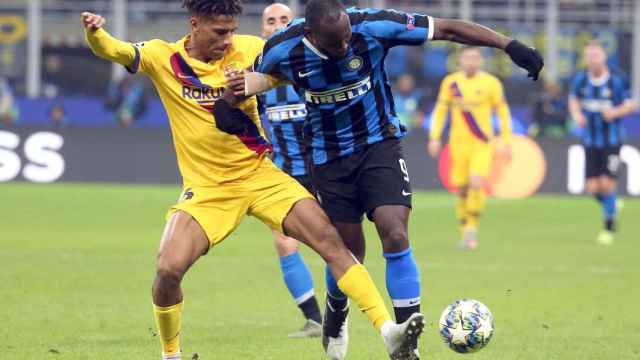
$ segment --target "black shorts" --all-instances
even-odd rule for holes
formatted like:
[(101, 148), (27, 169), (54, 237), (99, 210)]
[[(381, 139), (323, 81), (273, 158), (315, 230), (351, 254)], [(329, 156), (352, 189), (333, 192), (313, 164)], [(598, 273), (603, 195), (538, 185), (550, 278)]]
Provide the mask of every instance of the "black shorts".
[(308, 175), (302, 175), (300, 176), (291, 176), (299, 183), (307, 189), (311, 194), (315, 196), (316, 195), (310, 178)]
[(602, 148), (586, 147), (585, 151), (586, 155), (586, 178), (591, 178), (601, 176), (606, 176), (616, 179), (620, 164), (620, 159), (619, 154), (620, 150), (620, 146), (616, 146), (614, 147), (606, 147)]
[(364, 212), (372, 221), (372, 213), (378, 207), (384, 205), (401, 205), (411, 208), (411, 188), (406, 164), (403, 157), (400, 139), (389, 139), (370, 145), (361, 151), (337, 159), (325, 164), (311, 166), (311, 178), (319, 201), (331, 220), (335, 222), (358, 223), (362, 221)]

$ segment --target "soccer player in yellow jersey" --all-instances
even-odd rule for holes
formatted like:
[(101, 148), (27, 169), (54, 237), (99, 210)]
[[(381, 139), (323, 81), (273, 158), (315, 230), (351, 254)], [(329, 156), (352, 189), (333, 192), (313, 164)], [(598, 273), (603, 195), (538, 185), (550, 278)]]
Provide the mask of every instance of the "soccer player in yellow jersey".
[(445, 121), (449, 112), (451, 117), (449, 142), (452, 165), (450, 181), (457, 189), (456, 213), (460, 222), (463, 247), (473, 250), (478, 246), (477, 236), (479, 216), (486, 204), (486, 195), (484, 187), (491, 168), (492, 159), (496, 142), (492, 121), (494, 110), (500, 122), (500, 132), (502, 143), (499, 149), (508, 160), (510, 156), (511, 120), (510, 111), (505, 99), (502, 85), (496, 77), (481, 70), (483, 63), (481, 49), (474, 47), (467, 47), (462, 50), (459, 61), (461, 70), (447, 76), (442, 82), (436, 106), (433, 112), (428, 151), (434, 158), (438, 156), (442, 148), (441, 139)]
[[(328, 264), (341, 290), (351, 298), (367, 316), (381, 335), (392, 359), (411, 359), (412, 343), (422, 331), (424, 320), (420, 313), (398, 326), (392, 321), (380, 295), (366, 270), (345, 247), (339, 235), (315, 199), (296, 181), (278, 169), (266, 156), (270, 148), (260, 127), (255, 97), (240, 99), (224, 88), (234, 85), (224, 77), (230, 68), (243, 69), (251, 66), (262, 49), (263, 41), (257, 37), (235, 34), (242, 9), (239, 0), (183, 0), (183, 6), (189, 10), (189, 34), (175, 43), (153, 40), (134, 45), (114, 38), (103, 29), (105, 18), (85, 11), (81, 17), (89, 45), (96, 55), (125, 66), (130, 72), (141, 71), (152, 79), (168, 114), (184, 189), (178, 203), (169, 210), (157, 260), (156, 275), (152, 290), (153, 310), (162, 347), (162, 359), (181, 359), (180, 337), (181, 317), (183, 309), (182, 279), (188, 269), (199, 258), (226, 238), (247, 214), (255, 216), (273, 229), (299, 239), (318, 253)], [(232, 116), (214, 116), (223, 113), (217, 109), (231, 109)]]

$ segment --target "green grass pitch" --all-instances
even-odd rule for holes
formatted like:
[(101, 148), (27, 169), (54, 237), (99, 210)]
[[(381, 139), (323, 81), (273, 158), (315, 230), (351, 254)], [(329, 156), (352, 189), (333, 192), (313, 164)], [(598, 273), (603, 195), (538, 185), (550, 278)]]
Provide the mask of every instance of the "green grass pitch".
[[(481, 223), (479, 252), (467, 253), (456, 250), (457, 232), (450, 195), (439, 193), (416, 194), (409, 234), (422, 272), (424, 311), (429, 322), (420, 344), (424, 359), (458, 359), (464, 356), (474, 359), (515, 360), (640, 359), (640, 289), (639, 285), (640, 200), (625, 199), (625, 207), (620, 216), (620, 232), (613, 247), (599, 247), (594, 240), (601, 225), (599, 210), (594, 201), (586, 197), (543, 196), (521, 201), (491, 201)], [(156, 250), (163, 226), (164, 212), (179, 195), (178, 187), (140, 186), (0, 184), (0, 359), (159, 359), (159, 343), (154, 331), (150, 294)], [(188, 360), (197, 352), (200, 359), (322, 359), (320, 340), (287, 340), (286, 334), (302, 325), (302, 319), (282, 281), (268, 228), (252, 218), (246, 218), (238, 230), (193, 267), (184, 281), (185, 301), (183, 348)], [(495, 316), (496, 332), (489, 346), (475, 355), (457, 355), (442, 343), (437, 332), (437, 320), (443, 308), (453, 300), (464, 297), (475, 298), (487, 304)], [(365, 317), (353, 308), (349, 359), (385, 359), (384, 347)], [(366, 264), (384, 296), (384, 270), (379, 241), (367, 224), (369, 250)], [(305, 248), (304, 255), (313, 272), (318, 295), (324, 292), (322, 261)]]

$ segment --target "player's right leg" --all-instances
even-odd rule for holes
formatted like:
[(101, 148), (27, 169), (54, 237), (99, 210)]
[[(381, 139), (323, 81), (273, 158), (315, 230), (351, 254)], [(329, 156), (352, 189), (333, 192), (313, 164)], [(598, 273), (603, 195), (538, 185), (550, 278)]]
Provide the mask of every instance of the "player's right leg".
[(180, 360), (180, 334), (183, 299), (181, 284), (184, 275), (192, 264), (209, 249), (209, 241), (204, 231), (198, 222), (188, 213), (181, 211), (176, 211), (167, 222), (161, 241), (156, 266), (156, 277), (154, 281), (152, 291), (154, 314), (163, 351), (163, 360)]
[[(349, 304), (347, 296), (340, 290), (334, 277), (328, 265), (325, 270), (325, 276), (327, 291), (322, 336), (323, 334), (323, 344), (328, 354), (335, 353), (346, 353), (348, 346), (348, 322)], [(360, 263), (364, 263), (365, 251), (365, 239), (362, 224), (359, 220), (358, 222), (333, 222), (333, 223), (344, 243)]]
[(299, 251), (298, 246), (299, 242), (295, 239), (284, 235), (277, 231), (273, 231), (274, 244), (279, 257), (279, 261), (284, 281), (291, 295), (299, 308), (305, 317), (306, 321), (302, 329), (289, 335), (289, 337), (295, 338), (316, 337), (321, 335), (322, 325), (322, 320), (317, 300), (314, 291), (312, 276)]
[(586, 192), (594, 196), (600, 205), (602, 210), (604, 221), (604, 228), (598, 235), (597, 242), (603, 245), (611, 245), (614, 239), (615, 221), (617, 206), (616, 182), (615, 178), (617, 173), (619, 160), (618, 155), (618, 149), (591, 148), (586, 148)]
[[(391, 319), (380, 294), (364, 266), (357, 262), (354, 256), (345, 246), (337, 231), (331, 224), (328, 218), (316, 201), (305, 199), (297, 202), (289, 213), (284, 222), (286, 232), (303, 241), (321, 256), (327, 263), (340, 290), (356, 303), (359, 307), (368, 317), (376, 329), (380, 331), (392, 359), (413, 359), (415, 355), (413, 351), (413, 344), (421, 333), (424, 326), (424, 318), (422, 314), (417, 313), (413, 315), (405, 322), (401, 324), (396, 324)], [(334, 359), (343, 359), (345, 354)]]

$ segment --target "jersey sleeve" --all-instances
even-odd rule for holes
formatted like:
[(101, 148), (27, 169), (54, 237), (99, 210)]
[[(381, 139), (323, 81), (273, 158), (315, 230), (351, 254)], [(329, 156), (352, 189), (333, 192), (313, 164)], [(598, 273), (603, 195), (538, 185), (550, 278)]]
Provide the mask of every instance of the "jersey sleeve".
[(500, 124), (500, 131), (502, 139), (507, 143), (511, 141), (512, 133), (511, 114), (510, 109), (505, 98), (503, 84), (496, 78), (491, 78), (491, 104), (494, 109)]
[(569, 95), (579, 99), (580, 97), (581, 99), (580, 89), (584, 81), (585, 75), (584, 73), (579, 73), (572, 79), (571, 84), (569, 91)]
[(434, 19), (430, 16), (393, 10), (373, 9), (366, 9), (354, 13), (352, 24), (359, 30), (369, 34), (382, 42), (385, 47), (389, 48), (400, 45), (420, 45), (433, 38), (434, 30)]
[(429, 134), (429, 138), (432, 140), (438, 140), (441, 138), (447, 116), (449, 112), (449, 108), (451, 103), (451, 81), (450, 77), (445, 77), (442, 82), (440, 88), (436, 104), (431, 116), (431, 124)]
[(135, 51), (135, 61), (130, 65), (125, 67), (127, 71), (133, 74), (139, 71), (148, 75), (153, 75), (160, 59), (158, 52), (159, 48), (163, 45), (163, 40), (154, 39), (154, 40), (145, 41), (132, 44)]
[(257, 56), (254, 65), (254, 70), (261, 73), (273, 76), (274, 77), (281, 78), (285, 76), (281, 68), (281, 64), (283, 55), (283, 51), (281, 50), (281, 46), (271, 43), (270, 39), (265, 45), (261, 54)]
[(616, 80), (613, 85), (614, 95), (614, 101), (616, 105), (619, 105), (630, 99), (631, 99), (631, 95), (629, 83), (627, 79), (623, 76), (616, 76)]

